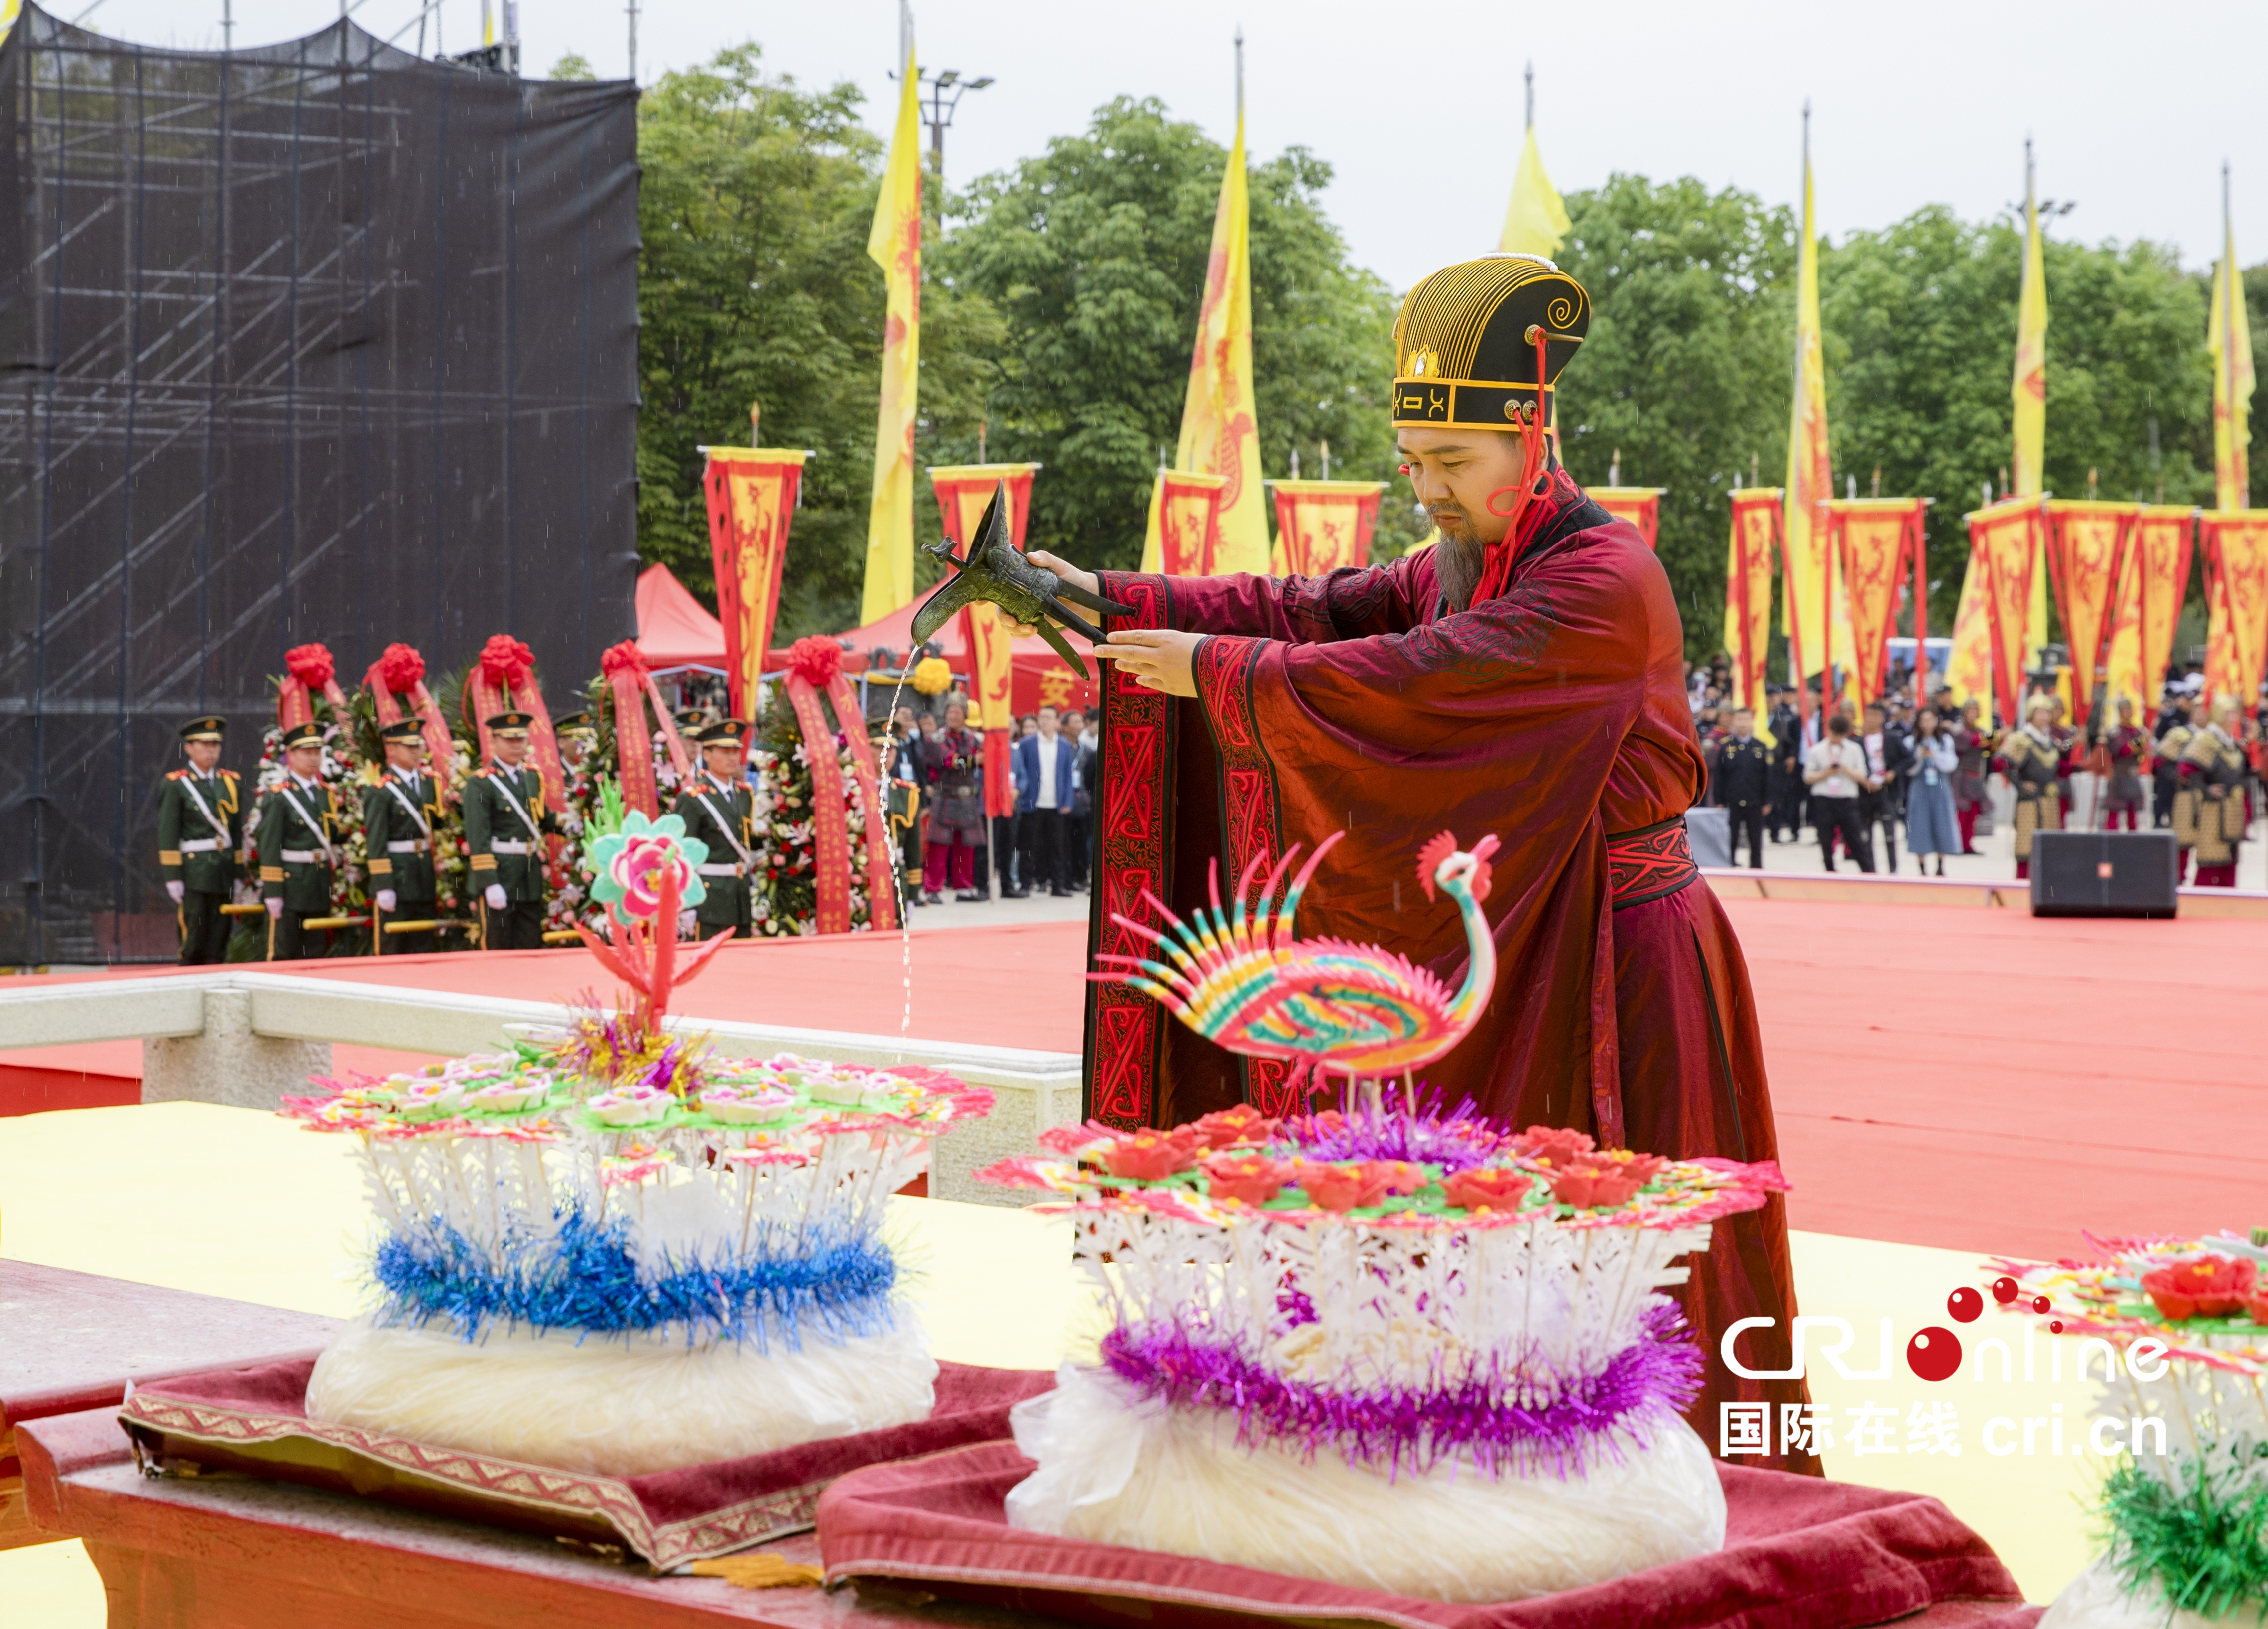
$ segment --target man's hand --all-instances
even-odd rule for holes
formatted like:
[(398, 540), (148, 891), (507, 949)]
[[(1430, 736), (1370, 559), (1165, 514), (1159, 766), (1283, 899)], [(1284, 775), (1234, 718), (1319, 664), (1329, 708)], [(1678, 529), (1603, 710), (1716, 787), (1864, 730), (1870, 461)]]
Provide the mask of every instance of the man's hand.
[[(1059, 579), (1093, 594), (1101, 595), (1100, 579), (1094, 573), (1079, 569), (1042, 549), (1027, 552), (1027, 560), (1049, 571)], [(1027, 623), (1009, 623), (1012, 638), (1035, 638), (1037, 628)]]
[(380, 889), (375, 896), (376, 902), (380, 910), (387, 914), (392, 914), (396, 910), (397, 896), (394, 891), (390, 889)]
[(283, 910), (283, 901), (279, 898), (270, 897), (264, 901), (266, 910), (272, 921), (280, 919)]
[(1193, 674), (1194, 652), (1204, 635), (1169, 630), (1123, 630), (1111, 634), (1108, 643), (1093, 647), (1092, 654), (1100, 660), (1116, 661), (1138, 683), (1169, 695), (1193, 697), (1197, 695)]
[(493, 883), (487, 886), (484, 891), (483, 899), (491, 910), (502, 910), (507, 908), (509, 902), (505, 891), (500, 884)]
[(165, 886), (166, 892), (171, 900), (178, 905), (183, 902), (186, 890), (184, 882), (179, 880), (167, 881)]

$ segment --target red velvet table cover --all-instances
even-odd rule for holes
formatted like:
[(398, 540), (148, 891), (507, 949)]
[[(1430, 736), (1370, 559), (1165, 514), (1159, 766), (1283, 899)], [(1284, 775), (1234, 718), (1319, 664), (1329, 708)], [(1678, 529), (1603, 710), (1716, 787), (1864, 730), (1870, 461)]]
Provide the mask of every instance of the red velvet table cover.
[(941, 1363), (930, 1418), (903, 1426), (822, 1440), (752, 1456), (621, 1478), (556, 1470), (307, 1419), (304, 1397), (315, 1362), (313, 1357), (252, 1367), (213, 1370), (143, 1387), (123, 1403), (119, 1418), (143, 1463), (163, 1471), (240, 1472), (353, 1493), (398, 1505), (600, 1544), (618, 1544), (665, 1569), (808, 1529), (823, 1488), (844, 1472), (887, 1461), (1007, 1437), (1012, 1404), (1053, 1388), (1052, 1374)]
[(1608, 1583), (1511, 1603), (1451, 1605), (1163, 1553), (1027, 1532), (1007, 1526), (1004, 1496), (1035, 1467), (1011, 1442), (996, 1441), (860, 1470), (837, 1479), (819, 1500), (818, 1537), (828, 1579), (918, 1580), (932, 1591), (1123, 1628), (1131, 1614), (1153, 1629), (1232, 1625), (1237, 1618), (1368, 1620), (1405, 1629), (1852, 1629), (1921, 1612), (1921, 1622), (2018, 1627), (2037, 1617), (1990, 1547), (1934, 1499), (1786, 1473), (1719, 1464), (1729, 1513), (1727, 1544), (1718, 1554), (1646, 1570)]

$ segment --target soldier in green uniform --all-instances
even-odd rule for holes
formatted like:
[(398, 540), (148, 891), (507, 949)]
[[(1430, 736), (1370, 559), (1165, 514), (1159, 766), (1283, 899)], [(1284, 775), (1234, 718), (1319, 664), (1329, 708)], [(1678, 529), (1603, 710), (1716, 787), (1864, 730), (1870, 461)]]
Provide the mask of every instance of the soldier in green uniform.
[(704, 727), (697, 736), (704, 766), (683, 789), (673, 810), (683, 820), (688, 836), (706, 844), (709, 859), (698, 868), (707, 891), (692, 913), (703, 940), (723, 935), (753, 937), (751, 888), (754, 799), (743, 770), (745, 722), (728, 719)]
[(587, 711), (575, 711), (559, 717), (554, 720), (554, 731), (564, 767), (571, 770), (576, 769), (596, 744), (596, 730)]
[(262, 799), (257, 836), (261, 893), (269, 918), (269, 960), (303, 959), (322, 955), (325, 950), (303, 927), (306, 918), (329, 916), (339, 830), (330, 789), (320, 780), (323, 728), (312, 722), (290, 727), (283, 734), (288, 773)]
[(494, 751), (494, 760), (474, 773), (463, 790), (463, 818), (472, 882), (482, 888), (482, 947), (493, 950), (541, 947), (546, 895), (542, 837), (561, 829), (556, 814), (546, 808), (541, 773), (525, 766), (532, 714), (507, 711), (486, 720)]
[(383, 777), (363, 792), (363, 811), (368, 871), (372, 896), (372, 955), (420, 954), (436, 949), (437, 931), (428, 929), (393, 934), (386, 931), (388, 918), (431, 921), (438, 909), (432, 833), (438, 816), (438, 788), (435, 778), (423, 770), (427, 752), (421, 721), (406, 718), (380, 730), (388, 767)]
[(185, 965), (222, 962), (230, 930), (229, 920), (223, 911), (239, 872), (243, 821), (238, 777), (232, 771), (217, 768), (225, 721), (217, 715), (190, 719), (180, 731), (190, 767), (170, 771), (161, 792), (158, 820), (159, 859), (167, 893), (176, 905), (181, 936), (180, 962)]

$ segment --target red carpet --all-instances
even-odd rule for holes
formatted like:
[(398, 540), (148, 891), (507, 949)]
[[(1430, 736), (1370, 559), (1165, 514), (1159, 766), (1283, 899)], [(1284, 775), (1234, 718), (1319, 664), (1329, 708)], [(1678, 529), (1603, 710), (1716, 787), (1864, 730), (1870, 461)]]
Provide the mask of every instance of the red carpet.
[[(2268, 1223), (2257, 1151), (2268, 1139), (2268, 922), (2192, 919), (2168, 923), (2039, 920), (2007, 910), (1737, 900), (1728, 903), (1757, 991), (1795, 1226), (1809, 1230), (1970, 1250), (2053, 1257), (2081, 1250), (2079, 1231), (2167, 1232)], [(913, 1036), (1062, 1051), (1079, 1050), (1082, 922), (913, 933)], [(897, 1033), (904, 1006), (900, 939), (862, 937), (731, 946), (681, 997), (688, 1015), (873, 1033)], [(357, 981), (465, 989), (533, 1000), (567, 998), (606, 984), (587, 952), (569, 950), (301, 964), (291, 971)], [(120, 1071), (138, 1049), (114, 1046), (0, 1055), (45, 1070)], [(387, 1055), (341, 1047), (341, 1067), (390, 1066)]]

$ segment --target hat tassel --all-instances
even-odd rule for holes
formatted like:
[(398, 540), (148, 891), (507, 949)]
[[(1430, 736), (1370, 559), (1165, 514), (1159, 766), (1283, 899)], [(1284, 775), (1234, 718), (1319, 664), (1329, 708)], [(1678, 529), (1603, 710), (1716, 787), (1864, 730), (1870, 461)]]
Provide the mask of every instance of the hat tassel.
[[(1520, 552), (1520, 527), (1535, 496), (1535, 485), (1544, 466), (1548, 410), (1545, 404), (1547, 335), (1540, 324), (1534, 328), (1536, 365), (1536, 394), (1533, 422), (1526, 428), (1521, 477), (1516, 485), (1498, 488), (1490, 493), (1485, 503), (1491, 515), (1506, 517), (1509, 522), (1503, 540), (1487, 550), (1483, 575), (1469, 605), (1476, 606), (1498, 594), (1508, 586), (1512, 568)], [(1508, 491), (1514, 494), (1514, 503), (1508, 512), (1497, 509), (1497, 500)]]

